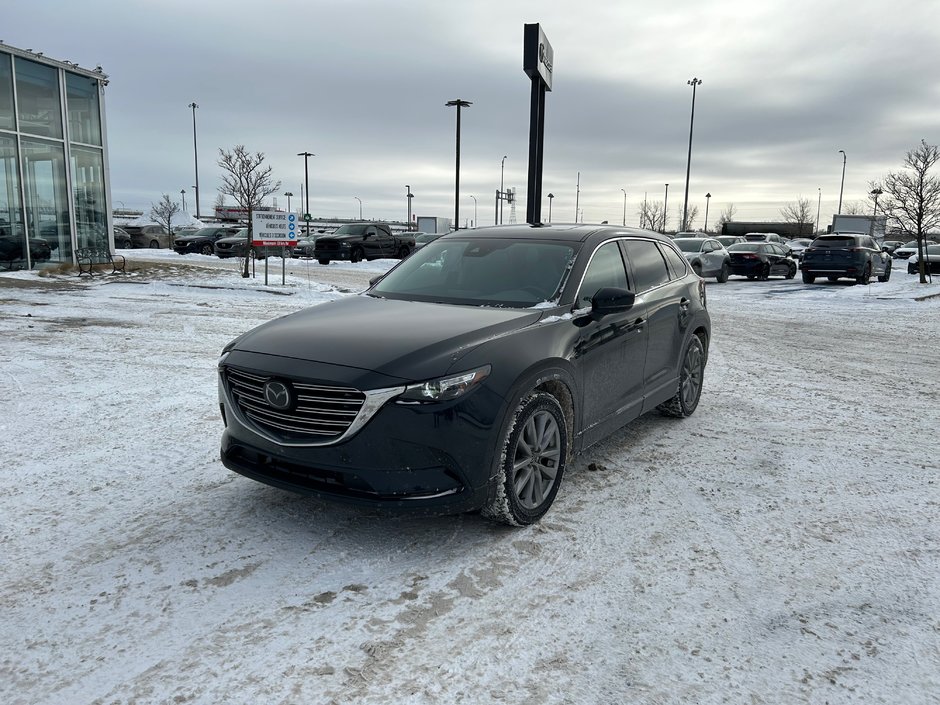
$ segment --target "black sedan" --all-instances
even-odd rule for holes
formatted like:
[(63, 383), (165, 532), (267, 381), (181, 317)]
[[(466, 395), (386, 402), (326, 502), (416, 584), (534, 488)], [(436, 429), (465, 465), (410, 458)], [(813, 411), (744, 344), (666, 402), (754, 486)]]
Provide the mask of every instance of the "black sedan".
[(206, 227), (193, 232), (188, 232), (175, 238), (173, 242), (173, 249), (179, 254), (196, 253), (209, 255), (214, 254), (214, 243), (221, 238), (234, 235), (236, 231), (230, 228), (218, 227)]
[(782, 276), (788, 279), (794, 278), (798, 270), (796, 262), (790, 257), (788, 248), (779, 244), (770, 242), (746, 242), (732, 245), (727, 248), (730, 255), (732, 274), (754, 279), (767, 280), (771, 276)]
[(224, 348), (219, 363), (220, 404), (225, 425), (221, 443), (221, 462), (238, 473), (281, 488), (375, 508), (436, 513), (480, 510), (488, 517), (513, 525), (535, 523), (552, 505), (571, 455), (605, 438), (638, 415), (656, 409), (676, 418), (691, 415), (699, 402), (710, 337), (710, 319), (705, 306), (705, 286), (666, 237), (651, 232), (603, 226), (537, 226), (521, 225), (457, 231), (418, 249), (365, 292), (309, 308), (265, 324), (240, 336)]

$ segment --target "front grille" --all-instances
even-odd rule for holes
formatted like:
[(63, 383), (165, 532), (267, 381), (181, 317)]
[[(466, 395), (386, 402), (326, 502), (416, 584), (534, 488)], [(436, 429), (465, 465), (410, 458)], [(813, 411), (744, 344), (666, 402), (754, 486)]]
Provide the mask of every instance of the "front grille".
[(365, 394), (353, 388), (322, 385), (277, 378), (292, 389), (292, 403), (287, 410), (277, 410), (266, 401), (264, 387), (273, 377), (253, 373), (230, 367), (224, 367), (223, 375), (230, 397), (243, 418), (270, 437), (287, 442), (308, 441), (326, 442), (340, 437), (347, 431), (359, 413), (366, 398)]
[(325, 252), (338, 252), (341, 248), (340, 243), (335, 241), (322, 241), (316, 243), (316, 249), (321, 250)]

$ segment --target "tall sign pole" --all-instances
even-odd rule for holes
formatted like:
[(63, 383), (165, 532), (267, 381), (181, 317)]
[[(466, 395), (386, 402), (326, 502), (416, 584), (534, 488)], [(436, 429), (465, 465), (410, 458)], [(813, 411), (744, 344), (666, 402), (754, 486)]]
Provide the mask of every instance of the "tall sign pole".
[(545, 95), (552, 88), (553, 66), (553, 50), (539, 24), (524, 24), (524, 70), (531, 80), (528, 178), (527, 189), (527, 222), (533, 224), (540, 223), (543, 163)]

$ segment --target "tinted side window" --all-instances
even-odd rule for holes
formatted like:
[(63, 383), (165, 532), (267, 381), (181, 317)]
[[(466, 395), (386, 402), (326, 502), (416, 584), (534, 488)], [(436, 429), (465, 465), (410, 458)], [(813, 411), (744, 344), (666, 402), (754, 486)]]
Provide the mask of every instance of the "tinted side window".
[(670, 273), (672, 279), (678, 279), (684, 276), (687, 272), (687, 260), (670, 247), (664, 246), (662, 250), (666, 258)]
[(611, 242), (603, 245), (596, 251), (585, 273), (577, 299), (577, 306), (582, 307), (589, 307), (593, 296), (600, 288), (609, 287), (628, 288), (626, 273), (623, 260), (617, 242)]
[(627, 240), (625, 244), (627, 257), (632, 266), (635, 281), (635, 292), (640, 293), (670, 281), (666, 263), (655, 242), (641, 240)]

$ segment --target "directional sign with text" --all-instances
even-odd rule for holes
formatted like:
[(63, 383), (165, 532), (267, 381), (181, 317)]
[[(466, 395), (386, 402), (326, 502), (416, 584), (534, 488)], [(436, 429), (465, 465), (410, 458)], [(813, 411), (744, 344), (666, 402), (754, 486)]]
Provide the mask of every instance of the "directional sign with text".
[(298, 238), (297, 219), (296, 214), (292, 213), (267, 211), (252, 211), (252, 244), (262, 246), (292, 246), (296, 244)]

